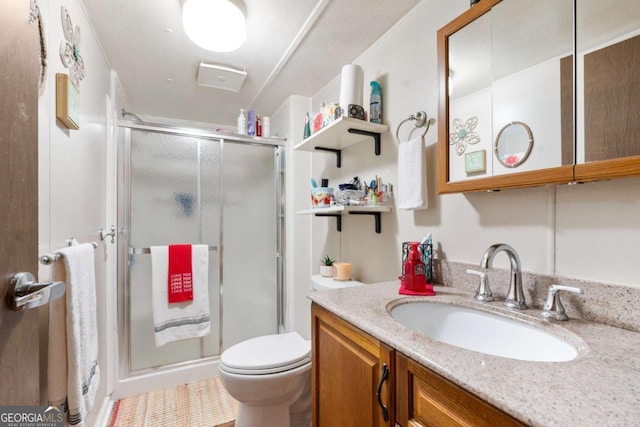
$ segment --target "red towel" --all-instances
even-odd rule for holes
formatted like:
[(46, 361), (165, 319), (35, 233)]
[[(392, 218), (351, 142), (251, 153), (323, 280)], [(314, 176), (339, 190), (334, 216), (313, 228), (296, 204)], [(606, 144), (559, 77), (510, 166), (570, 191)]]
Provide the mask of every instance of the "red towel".
[(168, 280), (168, 303), (176, 303), (188, 301), (193, 301), (192, 263), (192, 245), (184, 244), (182, 245), (169, 245)]

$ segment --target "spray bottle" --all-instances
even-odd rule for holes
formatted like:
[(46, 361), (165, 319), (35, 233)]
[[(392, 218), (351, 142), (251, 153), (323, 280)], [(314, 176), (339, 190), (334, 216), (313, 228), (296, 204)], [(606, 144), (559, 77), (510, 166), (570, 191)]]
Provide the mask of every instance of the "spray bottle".
[(370, 83), (371, 89), (370, 102), (369, 119), (371, 123), (375, 123), (382, 124), (382, 100), (381, 87), (377, 81), (371, 81)]

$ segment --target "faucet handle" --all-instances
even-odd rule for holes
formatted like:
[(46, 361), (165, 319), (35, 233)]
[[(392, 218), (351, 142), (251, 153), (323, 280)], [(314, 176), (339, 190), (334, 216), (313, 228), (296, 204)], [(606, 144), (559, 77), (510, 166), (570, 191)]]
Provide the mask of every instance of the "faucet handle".
[(494, 301), (494, 296), (493, 298), (492, 292), (489, 286), (488, 278), (484, 272), (468, 269), (466, 273), (478, 276), (480, 279), (480, 283), (475, 295), (474, 298), (479, 301), (485, 302), (489, 302)]
[(546, 320), (566, 321), (569, 319), (565, 312), (565, 310), (560, 298), (559, 291), (565, 291), (580, 294), (585, 294), (581, 288), (558, 285), (552, 285), (549, 287), (547, 299), (540, 317)]

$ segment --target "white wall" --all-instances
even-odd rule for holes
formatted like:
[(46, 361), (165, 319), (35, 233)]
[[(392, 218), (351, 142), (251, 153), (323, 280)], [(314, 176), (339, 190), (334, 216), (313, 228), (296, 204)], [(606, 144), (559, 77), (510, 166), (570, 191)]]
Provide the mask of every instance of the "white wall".
[(306, 339), (310, 339), (310, 301), (305, 297), (310, 288), (310, 279), (312, 268), (310, 261), (311, 221), (309, 215), (297, 215), (297, 211), (307, 209), (309, 205), (308, 173), (311, 167), (311, 154), (307, 152), (294, 151), (293, 147), (303, 139), (303, 127), (305, 112), (311, 108), (311, 98), (295, 95), (288, 98), (271, 118), (272, 136), (287, 137), (285, 164), (286, 182), (285, 186), (286, 200), (285, 215), (286, 219), (284, 252), (285, 256), (286, 305), (285, 312), (286, 319), (285, 324), (287, 331), (296, 331)]
[[(107, 113), (110, 88), (110, 68), (95, 37), (80, 0), (52, 0), (38, 2), (43, 16), (47, 38), (48, 58), (47, 86), (39, 101), (39, 250), (41, 254), (54, 251), (66, 245), (66, 239), (73, 236), (81, 243), (94, 241), (98, 243), (96, 251), (96, 273), (99, 362), (102, 371), (100, 384), (94, 405), (86, 425), (94, 425), (107, 394), (108, 362), (107, 354), (110, 354), (110, 343), (107, 339), (107, 299), (111, 288), (105, 283), (107, 243), (100, 241), (98, 230), (103, 227), (108, 228), (106, 221), (106, 181), (105, 158), (107, 151)], [(67, 130), (56, 118), (56, 98), (55, 73), (68, 73), (59, 56), (59, 46), (64, 37), (60, 18), (62, 4), (67, 8), (73, 23), (81, 28), (82, 39), (79, 50), (85, 64), (86, 78), (80, 82), (80, 130)], [(51, 267), (41, 265), (38, 276), (41, 281), (48, 280), (51, 275)], [(43, 317), (42, 327), (46, 329), (46, 318)]]
[[(312, 263), (326, 252), (352, 264), (356, 279), (366, 282), (395, 280), (400, 272), (400, 248), (403, 241), (419, 239), (428, 232), (433, 233), (441, 258), (477, 264), (488, 245), (499, 242), (510, 243), (519, 252), (525, 271), (553, 274), (640, 288), (640, 274), (636, 262), (640, 240), (640, 178), (576, 185), (513, 190), (490, 193), (460, 194), (437, 196), (436, 165), (437, 122), (426, 136), (429, 200), (429, 208), (421, 211), (396, 211), (382, 216), (382, 234), (374, 234), (373, 220), (366, 217), (344, 218), (342, 233), (335, 233), (333, 219), (313, 218), (313, 238)], [(382, 156), (374, 157), (372, 143), (365, 142), (343, 151), (343, 168), (335, 168), (335, 158), (325, 154), (314, 154), (311, 176), (330, 178), (332, 185), (348, 181), (356, 175), (369, 180), (377, 175), (390, 182), (397, 183), (397, 144), (394, 134), (399, 122), (419, 110), (425, 110), (430, 117), (436, 116), (438, 105), (438, 86), (436, 44), (436, 31), (469, 7), (468, 0), (443, 1), (424, 0), (399, 23), (353, 62), (362, 66), (365, 72), (365, 86), (373, 79), (381, 81), (383, 93), (383, 120), (391, 129), (382, 136)], [(313, 106), (339, 99), (339, 74), (314, 96)], [(498, 267), (508, 268), (506, 256), (495, 260)], [(363, 103), (368, 106), (368, 90)]]

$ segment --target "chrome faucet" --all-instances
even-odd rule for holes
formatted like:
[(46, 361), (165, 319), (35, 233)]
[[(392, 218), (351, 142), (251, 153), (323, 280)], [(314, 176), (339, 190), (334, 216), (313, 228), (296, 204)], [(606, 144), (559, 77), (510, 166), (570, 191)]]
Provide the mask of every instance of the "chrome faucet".
[(497, 253), (504, 251), (507, 255), (509, 259), (511, 268), (511, 277), (509, 287), (504, 305), (510, 308), (521, 309), (527, 309), (522, 283), (520, 258), (514, 248), (507, 244), (499, 243), (491, 246), (486, 250), (480, 262), (481, 269), (487, 269), (491, 267), (494, 258)]

